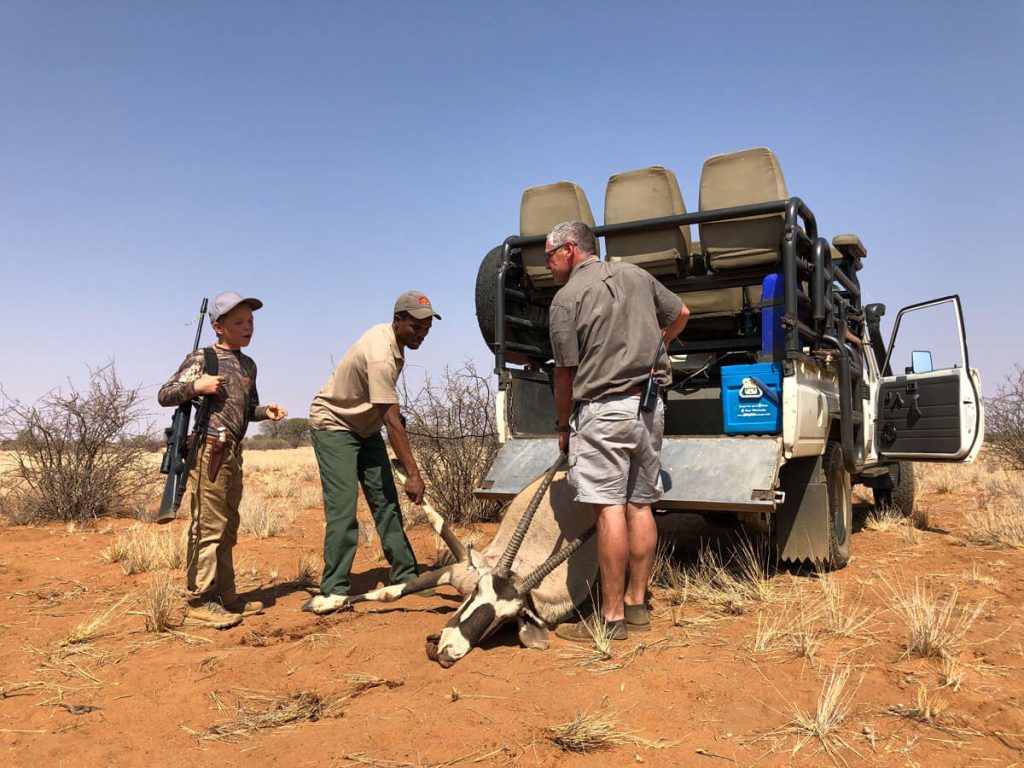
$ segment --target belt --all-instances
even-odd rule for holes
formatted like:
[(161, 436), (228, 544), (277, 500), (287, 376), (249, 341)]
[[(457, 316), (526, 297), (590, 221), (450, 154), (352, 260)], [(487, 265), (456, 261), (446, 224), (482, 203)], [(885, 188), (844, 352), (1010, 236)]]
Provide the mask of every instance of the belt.
[(624, 398), (638, 396), (642, 395), (642, 387), (638, 387), (631, 390), (624, 392), (603, 395), (598, 397), (595, 397), (583, 402), (597, 402), (612, 398)]
[[(205, 444), (211, 446), (221, 443), (220, 437), (217, 435), (206, 434), (202, 439)], [(234, 448), (238, 443), (231, 437), (226, 437), (223, 442), (227, 448)]]

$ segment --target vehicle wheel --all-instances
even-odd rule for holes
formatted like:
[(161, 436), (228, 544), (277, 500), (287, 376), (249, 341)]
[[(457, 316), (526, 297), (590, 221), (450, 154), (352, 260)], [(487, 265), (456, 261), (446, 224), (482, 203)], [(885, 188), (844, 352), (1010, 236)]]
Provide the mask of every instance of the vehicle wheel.
[(830, 441), (827, 445), (822, 465), (826, 487), (828, 506), (829, 546), (829, 557), (826, 567), (830, 570), (838, 570), (844, 568), (849, 562), (851, 546), (852, 518), (852, 488), (850, 475), (843, 462), (841, 446), (838, 442)]
[[(483, 259), (478, 271), (475, 290), (477, 319), (480, 331), (486, 344), (492, 348), (495, 340), (496, 300), (496, 280), (501, 261), (502, 246), (497, 246), (489, 251)], [(506, 313), (511, 316), (517, 316), (542, 324), (546, 319), (546, 310), (511, 300), (507, 300)], [(540, 346), (547, 346), (546, 333), (507, 327), (507, 340)], [(509, 352), (506, 357), (508, 363), (522, 365), (530, 362), (530, 358), (520, 352)], [(519, 284), (511, 287), (523, 288)]]
[(928, 526), (927, 512), (923, 510), (915, 510), (916, 484), (913, 462), (901, 461), (899, 465), (899, 481), (892, 489), (873, 489), (875, 507), (879, 509), (886, 508), (893, 509), (905, 518), (911, 519), (916, 527), (923, 528)]

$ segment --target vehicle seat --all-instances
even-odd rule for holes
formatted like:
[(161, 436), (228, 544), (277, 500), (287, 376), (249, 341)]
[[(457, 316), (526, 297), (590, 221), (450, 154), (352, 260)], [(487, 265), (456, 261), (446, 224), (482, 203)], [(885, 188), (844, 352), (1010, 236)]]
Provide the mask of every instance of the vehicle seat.
[[(596, 224), (585, 193), (577, 184), (567, 181), (555, 183), (527, 188), (523, 193), (520, 212), (520, 236), (545, 235), (556, 225), (565, 221), (581, 221), (593, 228)], [(522, 248), (522, 261), (528, 280), (534, 288), (547, 288), (556, 286), (546, 264), (543, 244)], [(598, 242), (598, 255), (600, 258), (600, 246)]]
[[(770, 149), (762, 147), (710, 157), (704, 162), (700, 180), (699, 207), (701, 211), (786, 199), (789, 194), (776, 156)], [(784, 232), (784, 213), (751, 217), (736, 221), (704, 223), (699, 225), (699, 236), (711, 271), (716, 272), (770, 265), (780, 260), (780, 247)]]
[[(743, 309), (743, 288), (725, 288), (702, 291), (692, 291), (679, 294), (687, 306), (694, 327), (690, 328), (691, 333), (699, 327), (707, 329), (720, 326), (723, 330), (730, 330), (736, 325), (731, 318)], [(692, 241), (690, 250), (689, 273), (696, 275), (707, 275), (707, 267), (700, 241)], [(725, 322), (707, 323), (702, 321), (716, 318), (725, 318)]]
[[(652, 166), (613, 175), (609, 179), (606, 191), (604, 221), (605, 225), (685, 214), (686, 210), (675, 174), (662, 166)], [(624, 235), (606, 235), (604, 239), (609, 261), (619, 261), (631, 263), (657, 276), (673, 276), (686, 273), (686, 262), (689, 257), (691, 242), (689, 225), (671, 229)]]

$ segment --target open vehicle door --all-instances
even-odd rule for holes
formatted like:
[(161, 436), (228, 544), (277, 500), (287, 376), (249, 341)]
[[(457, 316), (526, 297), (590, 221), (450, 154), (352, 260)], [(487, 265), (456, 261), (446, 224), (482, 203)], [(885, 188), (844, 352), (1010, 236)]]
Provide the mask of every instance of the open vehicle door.
[(955, 295), (906, 307), (900, 310), (896, 318), (883, 369), (893, 374), (882, 378), (877, 431), (879, 451), (884, 458), (924, 461), (974, 461), (983, 442), (984, 418), (979, 373), (970, 367), (960, 299)]

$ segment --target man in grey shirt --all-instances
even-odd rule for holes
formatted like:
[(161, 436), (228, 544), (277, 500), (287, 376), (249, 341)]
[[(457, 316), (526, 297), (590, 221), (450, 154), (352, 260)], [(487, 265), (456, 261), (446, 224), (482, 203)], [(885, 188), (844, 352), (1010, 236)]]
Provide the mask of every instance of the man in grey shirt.
[[(629, 630), (647, 631), (651, 622), (644, 602), (658, 537), (651, 506), (661, 498), (660, 453), (664, 423), (664, 406), (660, 399), (651, 413), (640, 410), (640, 391), (649, 374), (651, 362), (664, 329), (665, 354), (659, 355), (655, 368), (662, 387), (672, 383), (667, 344), (685, 328), (689, 313), (683, 302), (648, 273), (628, 263), (607, 263), (598, 260), (595, 238), (589, 227), (581, 222), (563, 222), (548, 234), (545, 250), (548, 267), (560, 288), (549, 309), (550, 334), (555, 364), (554, 379), (560, 450), (569, 452), (569, 481), (576, 490), (576, 501), (592, 504), (597, 520), (602, 616), (611, 639), (626, 639)], [(593, 640), (587, 623), (560, 625), (555, 634), (575, 642)]]

